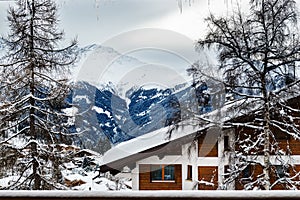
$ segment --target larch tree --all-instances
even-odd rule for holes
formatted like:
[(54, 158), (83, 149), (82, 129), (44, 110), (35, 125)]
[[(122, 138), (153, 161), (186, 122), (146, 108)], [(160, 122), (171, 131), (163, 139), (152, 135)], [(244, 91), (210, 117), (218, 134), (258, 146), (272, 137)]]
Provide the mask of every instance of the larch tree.
[(2, 175), (13, 177), (8, 186), (0, 189), (22, 189), (39, 190), (46, 189), (63, 188), (60, 172), (58, 168), (61, 157), (57, 144), (63, 143), (66, 139), (68, 135), (68, 130), (67, 126), (70, 121), (68, 116), (61, 111), (66, 105), (65, 99), (70, 91), (67, 81), (68, 71), (68, 66), (72, 65), (76, 59), (76, 53), (77, 43), (74, 39), (68, 47), (61, 48), (59, 43), (63, 38), (63, 32), (58, 31), (57, 5), (51, 0), (18, 0), (15, 5), (9, 8), (8, 13), (8, 19), (10, 31), (4, 42), (7, 47), (7, 53), (1, 61), (1, 78), (0, 85), (1, 89), (0, 114), (0, 145), (3, 156), (0, 160), (2, 168), (8, 166), (13, 168), (12, 173)]
[[(250, 8), (249, 13), (243, 13), (239, 6), (233, 11), (231, 16), (223, 17), (217, 17), (212, 14), (206, 19), (209, 30), (205, 38), (198, 41), (196, 45), (197, 51), (206, 48), (216, 48), (218, 54), (220, 69), (223, 73), (222, 81), (226, 88), (227, 95), (231, 94), (234, 103), (232, 107), (242, 117), (224, 122), (226, 126), (233, 127), (237, 130), (236, 141), (233, 158), (225, 177), (224, 188), (236, 181), (241, 183), (243, 189), (262, 189), (269, 190), (279, 186), (285, 189), (295, 189), (299, 183), (296, 179), (298, 173), (293, 171), (293, 163), (287, 158), (292, 153), (287, 140), (290, 136), (295, 140), (300, 140), (299, 121), (299, 106), (291, 107), (291, 99), (299, 94), (299, 80), (296, 73), (300, 59), (300, 42), (297, 27), (297, 12), (295, 0), (249, 0)], [(199, 68), (192, 66), (188, 71), (199, 74)]]

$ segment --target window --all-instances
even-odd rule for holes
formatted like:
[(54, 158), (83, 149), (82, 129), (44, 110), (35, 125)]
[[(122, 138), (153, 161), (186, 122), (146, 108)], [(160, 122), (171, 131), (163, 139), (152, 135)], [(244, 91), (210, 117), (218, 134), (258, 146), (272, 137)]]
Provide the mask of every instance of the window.
[(224, 151), (229, 151), (230, 150), (230, 146), (229, 148), (230, 145), (229, 144), (229, 136), (224, 136)]
[(198, 157), (218, 157), (218, 147), (217, 138), (210, 140), (205, 140), (206, 134), (207, 133), (202, 133), (198, 138)]
[(280, 165), (276, 165), (274, 166), (275, 168), (277, 177), (280, 178), (286, 177), (285, 176), (286, 168), (284, 166)]
[(172, 165), (151, 165), (151, 181), (174, 181), (175, 179), (175, 167)]
[(193, 166), (189, 165), (187, 167), (187, 180), (192, 180), (192, 167)]
[(242, 172), (242, 178), (246, 178), (244, 179), (249, 178), (250, 178), (251, 174), (251, 165), (247, 165), (247, 166)]
[(279, 132), (279, 131), (275, 133), (274, 134), (274, 135), (277, 141), (283, 141), (290, 140), (290, 135), (283, 132)]
[(151, 165), (151, 179), (152, 181), (155, 180), (153, 181), (158, 180), (163, 180), (162, 177), (162, 169), (160, 165)]

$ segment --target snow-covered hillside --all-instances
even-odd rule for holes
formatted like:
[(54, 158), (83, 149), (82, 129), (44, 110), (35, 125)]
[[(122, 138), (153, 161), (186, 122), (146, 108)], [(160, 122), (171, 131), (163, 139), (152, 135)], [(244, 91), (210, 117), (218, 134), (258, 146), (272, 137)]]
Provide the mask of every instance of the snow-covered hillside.
[(71, 131), (82, 132), (74, 139), (75, 144), (85, 148), (89, 148), (101, 153), (107, 151), (110, 147), (110, 143), (115, 144), (119, 143), (161, 128), (186, 118), (188, 114), (187, 110), (197, 113), (208, 112), (211, 108), (207, 91), (207, 87), (201, 84), (192, 86), (192, 83), (182, 83), (170, 88), (146, 87), (119, 82), (123, 75), (139, 66), (144, 65), (144, 62), (132, 57), (121, 54), (111, 48), (98, 45), (92, 45), (78, 49), (78, 59), (75, 65), (71, 70), (72, 74), (72, 92), (68, 97), (67, 101), (73, 104), (74, 108), (66, 108), (64, 111), (75, 116), (75, 122), (74, 126), (70, 127)]
[(122, 76), (135, 68), (145, 64), (137, 59), (129, 56), (119, 54), (118, 52), (111, 48), (98, 45), (92, 45), (82, 48), (78, 52), (78, 60), (75, 66), (72, 70), (72, 78), (75, 86), (70, 99), (72, 103), (78, 104), (77, 109), (77, 114), (75, 126), (77, 131), (84, 131), (80, 138), (79, 144), (81, 143), (86, 147), (98, 150), (99, 141), (103, 143), (106, 137), (113, 144), (122, 142), (165, 126), (171, 122), (175, 115), (180, 118), (180, 108), (172, 108), (171, 104), (178, 107), (179, 103), (175, 94), (173, 94), (177, 91), (190, 86), (186, 83), (169, 89), (154, 88), (146, 89), (137, 85), (132, 85), (132, 83), (124, 83), (119, 80)]
[(78, 82), (75, 86), (76, 89), (72, 93), (70, 101), (77, 106), (76, 114), (75, 127), (76, 131), (84, 131), (79, 137), (82, 145), (93, 149), (98, 145), (104, 145), (103, 141), (108, 138), (111, 143), (116, 144), (172, 124), (184, 119), (188, 118), (191, 113), (198, 114), (210, 111), (212, 107), (210, 103), (210, 98), (206, 84), (202, 83), (192, 86), (188, 83), (180, 85), (176, 88), (169, 88), (164, 90), (155, 88), (150, 89), (146, 89), (142, 87), (134, 88), (126, 93), (127, 100), (117, 94), (119, 93), (114, 89), (112, 85), (108, 85), (99, 89), (92, 85), (86, 82)]

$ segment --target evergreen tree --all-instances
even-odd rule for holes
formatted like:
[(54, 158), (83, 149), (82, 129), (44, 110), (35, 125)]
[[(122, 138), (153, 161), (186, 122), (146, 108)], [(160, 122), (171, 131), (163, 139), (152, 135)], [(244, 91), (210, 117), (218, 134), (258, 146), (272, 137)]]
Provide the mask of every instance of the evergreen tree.
[[(1, 149), (7, 149), (15, 155), (14, 175), (18, 175), (18, 179), (13, 181), (6, 189), (34, 189), (32, 190), (44, 189), (63, 188), (59, 183), (61, 177), (58, 171), (59, 156), (57, 144), (62, 143), (66, 137), (68, 133), (67, 125), (69, 117), (61, 111), (65, 104), (64, 100), (69, 92), (69, 88), (67, 84), (67, 78), (68, 66), (74, 63), (76, 56), (74, 53), (76, 48), (76, 41), (72, 41), (70, 45), (64, 48), (59, 48), (59, 43), (63, 37), (63, 33), (58, 31), (57, 6), (52, 0), (18, 0), (15, 6), (9, 8), (8, 13), (8, 19), (10, 30), (8, 37), (4, 39), (8, 52), (2, 60), (1, 69), (1, 81), (0, 134), (0, 143)], [(12, 163), (10, 162), (5, 162), (5, 156), (2, 163)]]
[[(209, 31), (205, 38), (197, 42), (197, 48), (202, 49), (206, 47), (217, 47), (219, 53), (220, 69), (224, 74), (224, 83), (227, 91), (235, 97), (236, 113), (245, 113), (247, 117), (242, 121), (229, 122), (225, 125), (234, 127), (239, 131), (237, 137), (235, 155), (230, 167), (225, 185), (233, 181), (240, 181), (242, 172), (251, 168), (250, 173), (243, 173), (249, 177), (242, 177), (248, 180), (242, 184), (245, 190), (257, 188), (269, 190), (279, 184), (286, 189), (295, 189), (297, 184), (292, 172), (292, 162), (284, 158), (291, 153), (288, 148), (288, 144), (282, 147), (283, 140), (279, 133), (283, 133), (285, 138), (291, 137), (300, 140), (300, 132), (297, 124), (300, 112), (299, 108), (291, 108), (289, 99), (299, 94), (299, 81), (295, 73), (300, 57), (300, 42), (297, 28), (297, 21), (298, 17), (294, 0), (250, 0), (250, 12), (246, 15), (238, 7), (230, 17), (215, 17), (212, 13), (207, 19)], [(192, 67), (191, 71), (197, 74), (197, 70)], [(276, 181), (271, 181), (271, 176), (275, 176)], [(275, 161), (271, 159), (272, 155), (276, 157)]]

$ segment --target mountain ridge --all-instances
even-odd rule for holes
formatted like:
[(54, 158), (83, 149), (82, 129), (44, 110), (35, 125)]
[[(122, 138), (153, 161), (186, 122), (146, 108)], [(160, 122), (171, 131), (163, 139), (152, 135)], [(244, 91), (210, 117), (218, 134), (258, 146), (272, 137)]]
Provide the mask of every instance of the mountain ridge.
[[(116, 86), (112, 81), (105, 81), (98, 83), (97, 72), (92, 71), (101, 65), (97, 63), (104, 60), (107, 62), (114, 58), (110, 64), (115, 63), (110, 70), (117, 68), (126, 68), (127, 66), (144, 64), (144, 62), (132, 57), (120, 54), (112, 48), (94, 44), (82, 48), (78, 50), (79, 57), (71, 72), (73, 73), (71, 83), (72, 90), (66, 100), (74, 107), (65, 108), (65, 112), (71, 113), (74, 117), (74, 123), (70, 128), (70, 132), (80, 132), (81, 134), (73, 138), (74, 143), (83, 148), (87, 148), (102, 153), (108, 150), (111, 146), (131, 139), (175, 123), (189, 116), (186, 110), (197, 113), (202, 112), (199, 106), (203, 106), (209, 107), (209, 99), (206, 98), (203, 105), (199, 104), (199, 98), (204, 98), (206, 89), (200, 91), (197, 85), (192, 86), (192, 82), (181, 83), (173, 87), (167, 88), (151, 88), (142, 86), (121, 84)], [(77, 77), (87, 74), (82, 80)], [(119, 69), (119, 73), (125, 73), (125, 72)], [(93, 79), (89, 80), (91, 74)], [(85, 82), (84, 78), (88, 79)], [(85, 62), (88, 60), (92, 62)]]

